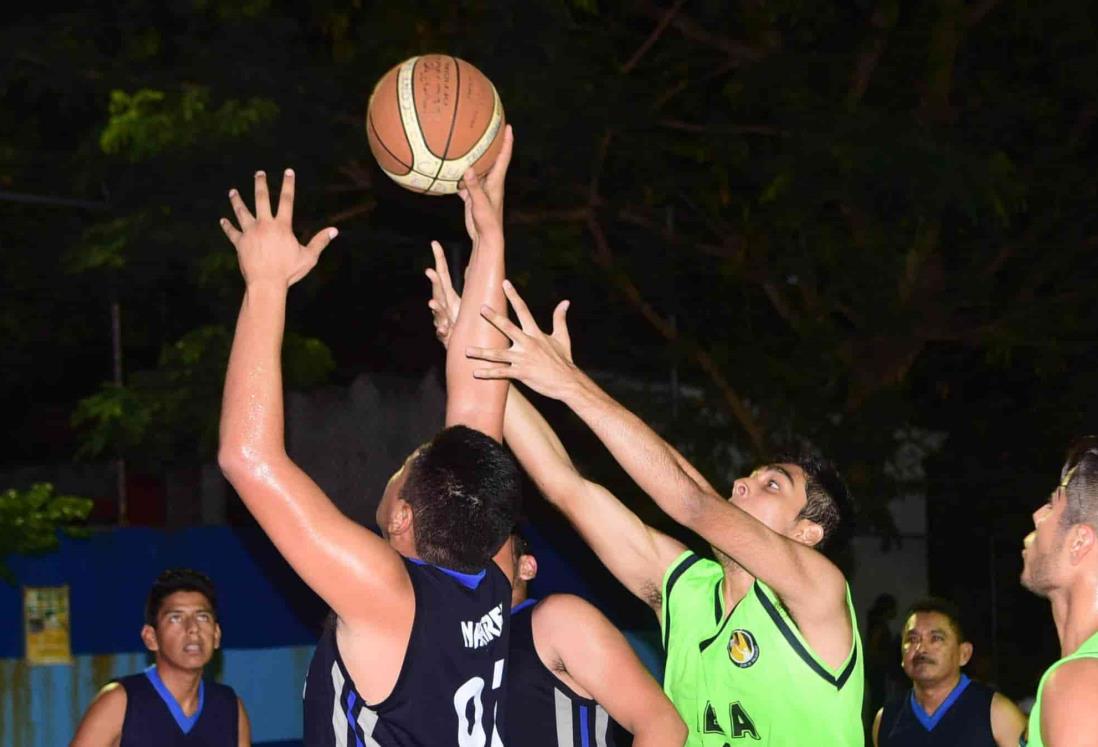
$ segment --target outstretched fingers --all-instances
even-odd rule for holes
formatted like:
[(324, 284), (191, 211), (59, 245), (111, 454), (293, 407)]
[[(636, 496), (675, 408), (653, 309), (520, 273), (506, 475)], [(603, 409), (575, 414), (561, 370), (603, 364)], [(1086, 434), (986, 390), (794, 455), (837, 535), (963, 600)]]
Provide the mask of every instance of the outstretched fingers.
[(219, 221), (219, 225), (227, 237), (234, 246), (242, 235), (242, 232), (235, 227), (230, 220), (222, 217)]
[(238, 190), (234, 188), (228, 192), (229, 199), (241, 231), (246, 230), (255, 223), (255, 219), (244, 203)]
[(533, 317), (526, 303), (519, 295), (517, 291), (509, 280), (504, 280), (502, 284), (504, 292), (511, 306), (514, 310), (521, 326), (522, 330), (528, 334), (533, 334), (540, 333), (540, 329)]
[(287, 168), (284, 173), (276, 217), (279, 222), (292, 227), (293, 210), (295, 194), (295, 173), (293, 169)]
[(570, 305), (570, 300), (562, 300), (555, 308), (553, 314), (553, 324), (551, 336), (561, 345), (569, 358), (571, 358), (571, 349), (570, 334), (567, 326), (566, 315)]
[(498, 209), (502, 208), (503, 192), (503, 187), (513, 152), (513, 130), (509, 123), (504, 129), (502, 146), (493, 164), (490, 168), (485, 179), (487, 191)]
[(338, 234), (338, 230), (333, 227), (328, 227), (318, 232), (310, 241), (305, 248), (315, 256), (318, 256)]
[(481, 316), (488, 321), (513, 342), (517, 342), (522, 339), (525, 332), (514, 324), (505, 316), (497, 312), (488, 305), (481, 306)]
[(256, 172), (254, 188), (255, 196), (256, 218), (260, 220), (268, 219), (272, 218), (270, 203), (268, 186), (265, 172), (261, 170)]

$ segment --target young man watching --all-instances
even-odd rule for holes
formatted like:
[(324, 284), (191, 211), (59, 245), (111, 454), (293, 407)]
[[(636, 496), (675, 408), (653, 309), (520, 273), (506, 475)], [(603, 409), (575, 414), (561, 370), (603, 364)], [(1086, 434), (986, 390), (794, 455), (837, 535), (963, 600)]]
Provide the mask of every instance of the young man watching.
[(250, 745), (250, 725), (243, 704), (230, 687), (203, 680), (204, 668), (220, 645), (221, 630), (217, 621), (216, 594), (212, 581), (205, 575), (189, 569), (169, 569), (160, 574), (152, 586), (146, 603), (145, 624), (141, 630), (142, 642), (155, 657), (155, 663), (142, 672), (106, 684), (86, 711), (70, 747), (137, 747), (145, 745), (193, 745), (205, 747), (246, 747)]

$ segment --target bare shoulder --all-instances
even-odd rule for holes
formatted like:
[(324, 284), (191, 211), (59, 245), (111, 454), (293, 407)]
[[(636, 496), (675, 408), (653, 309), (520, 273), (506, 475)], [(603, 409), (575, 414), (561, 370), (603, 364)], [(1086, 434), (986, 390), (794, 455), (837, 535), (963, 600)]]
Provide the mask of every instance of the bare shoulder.
[(1050, 702), (1068, 698), (1081, 706), (1083, 702), (1098, 703), (1098, 658), (1080, 658), (1064, 662), (1053, 671), (1046, 682), (1043, 693), (1042, 708)]
[[(1082, 658), (1065, 662), (1055, 669), (1046, 682), (1042, 693), (1040, 726), (1045, 743), (1052, 744), (1098, 745), (1098, 658)], [(1093, 735), (1085, 741), (1079, 741), (1082, 734)]]
[(532, 611), (532, 625), (539, 631), (574, 631), (581, 636), (584, 621), (595, 621), (606, 620), (601, 612), (591, 603), (576, 595), (564, 593), (554, 593), (539, 601)]
[(71, 747), (105, 747), (109, 745), (117, 745), (120, 740), (126, 711), (127, 699), (125, 688), (119, 682), (110, 682), (101, 689), (85, 713), (74, 736)]

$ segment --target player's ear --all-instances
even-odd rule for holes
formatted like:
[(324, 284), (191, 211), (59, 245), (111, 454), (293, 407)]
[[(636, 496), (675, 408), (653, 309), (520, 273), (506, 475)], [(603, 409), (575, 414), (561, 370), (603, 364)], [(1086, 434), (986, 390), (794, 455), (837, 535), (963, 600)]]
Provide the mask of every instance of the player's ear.
[(1072, 527), (1069, 545), (1070, 549), (1070, 560), (1074, 566), (1092, 553), (1098, 551), (1098, 538), (1093, 527), (1087, 524), (1080, 523)]
[(531, 581), (536, 577), (538, 569), (536, 558), (532, 555), (528, 554), (523, 554), (519, 560), (519, 570), (518, 574), (520, 579), (524, 581)]
[(155, 629), (147, 624), (142, 627), (140, 636), (144, 645), (150, 652), (154, 652), (158, 651), (159, 647)]
[(393, 508), (390, 513), (387, 530), (390, 537), (407, 533), (411, 529), (413, 518), (413, 513), (410, 504), (401, 498), (398, 497), (394, 499)]
[(213, 642), (213, 646), (215, 650), (219, 649), (222, 635), (222, 632), (219, 623), (215, 622), (214, 631)]
[(792, 538), (797, 541), (810, 547), (815, 547), (823, 538), (823, 530), (821, 526), (815, 522), (808, 519), (801, 519), (798, 523)]
[(965, 642), (960, 644), (960, 666), (965, 666), (970, 661), (973, 651), (973, 645), (969, 642)]

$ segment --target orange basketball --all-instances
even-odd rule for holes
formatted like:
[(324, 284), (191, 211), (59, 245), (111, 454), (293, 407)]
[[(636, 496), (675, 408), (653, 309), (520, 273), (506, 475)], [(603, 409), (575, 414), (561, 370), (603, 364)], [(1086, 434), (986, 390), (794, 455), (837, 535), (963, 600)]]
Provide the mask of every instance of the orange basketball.
[(430, 54), (408, 59), (388, 71), (376, 85), (369, 99), (366, 126), (370, 148), (383, 171), (401, 186), (413, 191), (434, 195), (454, 193), (463, 174), (472, 165), (482, 177), (492, 165), (501, 147), (505, 120), (501, 101), (491, 81), (469, 62), (448, 55)]

